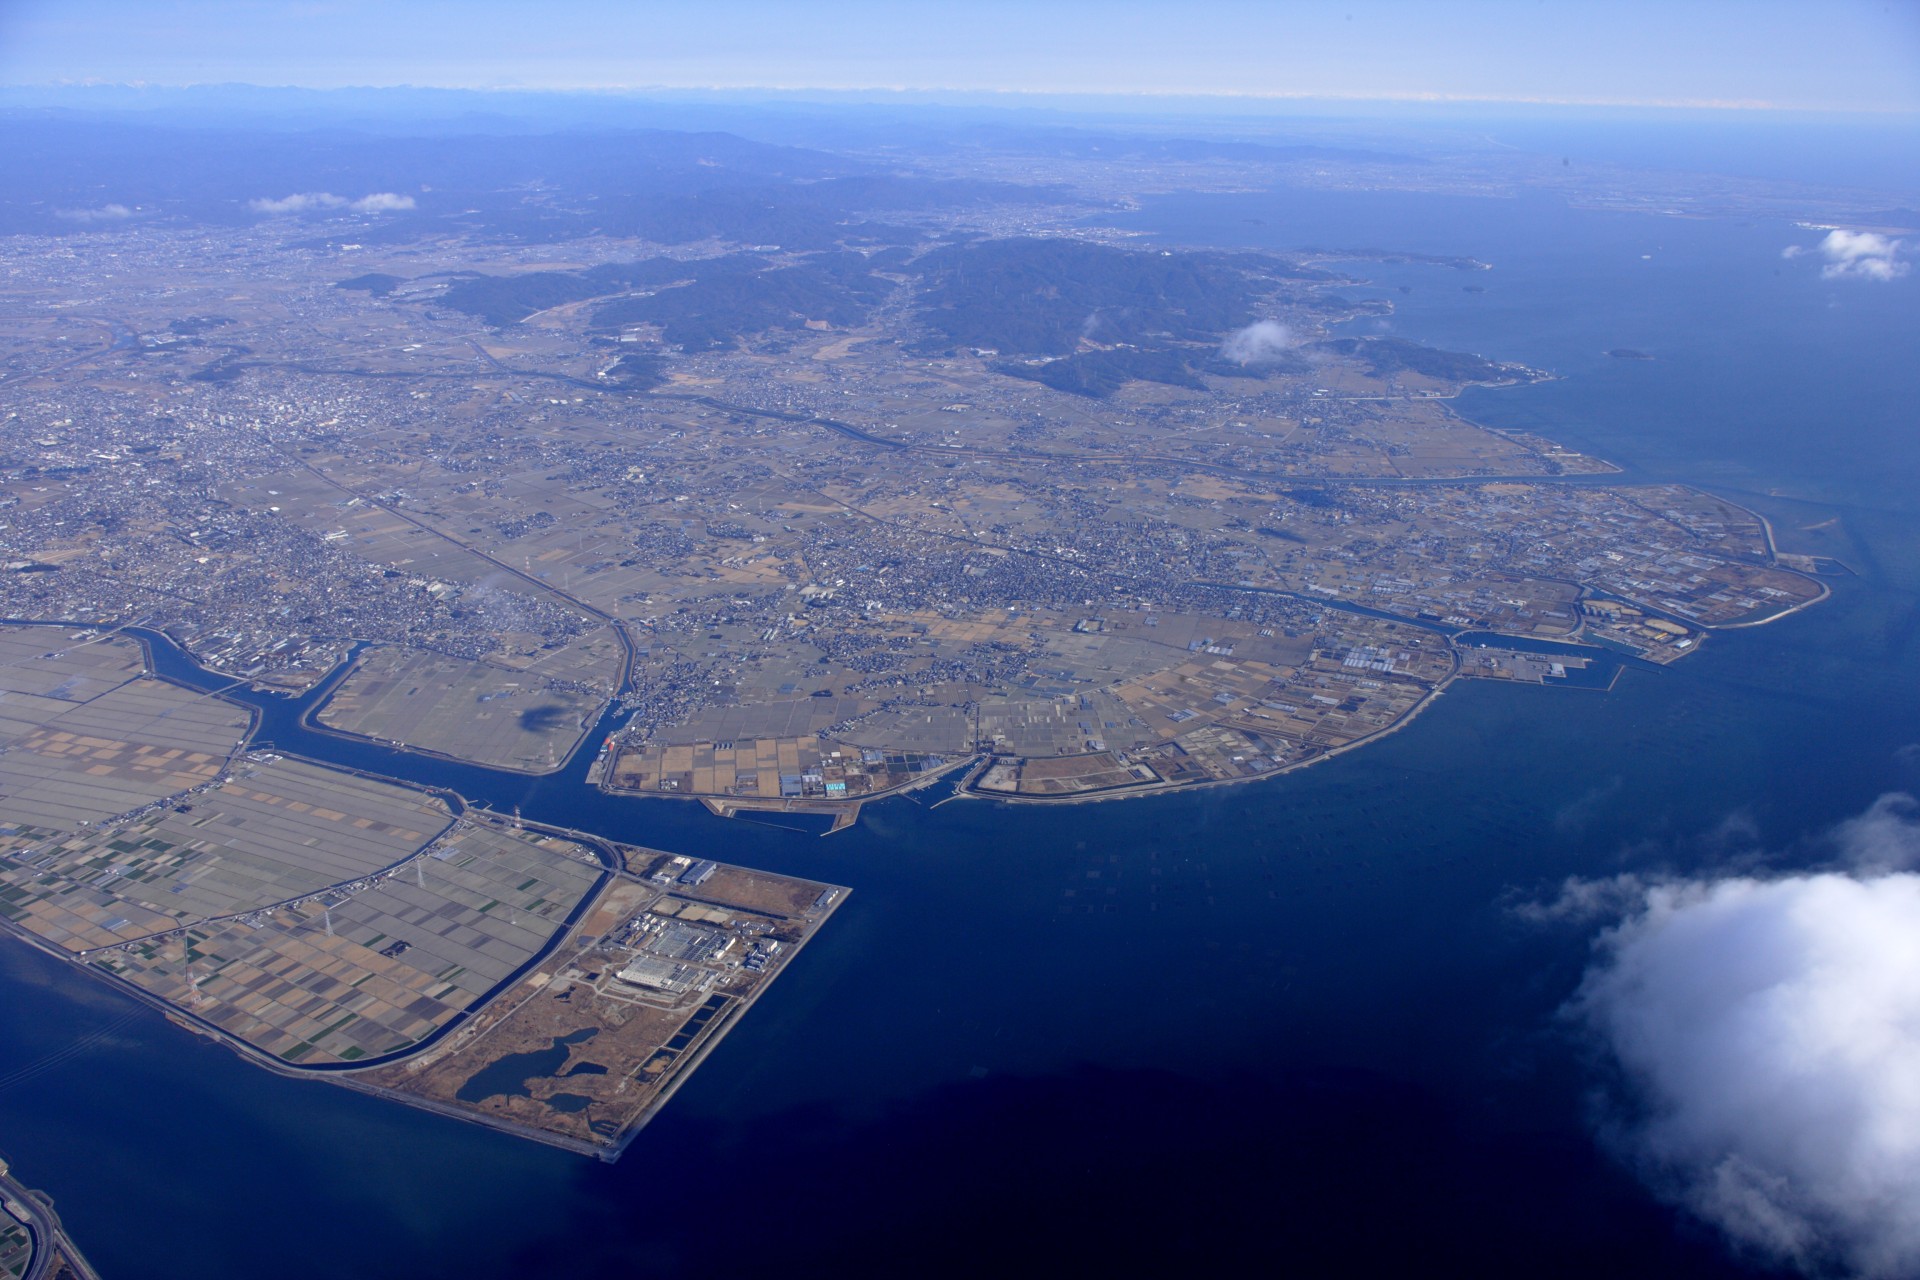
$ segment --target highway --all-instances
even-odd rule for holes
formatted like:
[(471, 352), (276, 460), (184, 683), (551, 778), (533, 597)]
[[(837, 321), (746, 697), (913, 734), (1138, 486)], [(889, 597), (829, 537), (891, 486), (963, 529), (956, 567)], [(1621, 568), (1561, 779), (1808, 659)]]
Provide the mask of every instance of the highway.
[(54, 1280), (56, 1263), (64, 1259), (67, 1273), (82, 1280), (100, 1280), (98, 1276), (67, 1237), (49, 1198), (42, 1193), (28, 1189), (12, 1177), (6, 1162), (0, 1159), (0, 1199), (4, 1199), (7, 1211), (23, 1223), (31, 1235), (33, 1250), (21, 1280)]

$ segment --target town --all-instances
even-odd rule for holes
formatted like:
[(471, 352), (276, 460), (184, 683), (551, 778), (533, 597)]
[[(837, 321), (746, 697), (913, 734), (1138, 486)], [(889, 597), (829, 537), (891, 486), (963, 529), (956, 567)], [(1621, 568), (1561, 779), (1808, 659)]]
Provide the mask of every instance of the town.
[[(1462, 385), (1536, 382), (1547, 373), (1346, 330), (1384, 307), (1324, 259), (1148, 251), (1034, 208), (998, 211), (999, 238), (952, 224), (807, 250), (601, 239), (544, 248), (453, 235), (368, 246), (269, 220), (229, 230), (130, 226), (109, 253), (15, 259), (0, 397), (0, 585), (9, 617), (161, 630), (209, 669), (289, 694), (335, 679), (315, 728), (524, 773), (551, 772), (585, 749), (609, 790), (704, 799), (719, 812), (857, 804), (960, 771), (965, 794), (1016, 799), (1104, 796), (1257, 777), (1314, 761), (1402, 723), (1463, 668), (1454, 636), (1488, 632), (1666, 664), (1722, 629), (1761, 623), (1824, 597), (1818, 576), (1780, 564), (1760, 517), (1703, 491), (1623, 478), (1612, 465), (1529, 434), (1482, 428), (1450, 407)], [(1149, 287), (1197, 295), (1156, 311), (1117, 304)], [(1043, 281), (1064, 265), (1079, 274), (1073, 298)]]

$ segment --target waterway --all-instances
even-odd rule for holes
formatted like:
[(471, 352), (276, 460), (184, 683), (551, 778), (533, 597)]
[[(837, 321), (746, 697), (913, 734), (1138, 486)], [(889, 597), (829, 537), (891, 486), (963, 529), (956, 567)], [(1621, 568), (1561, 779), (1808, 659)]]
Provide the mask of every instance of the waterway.
[[(1463, 397), (1462, 411), (1623, 461), (1639, 475), (1709, 484), (1770, 516), (1785, 550), (1837, 556), (1856, 569), (1826, 604), (1770, 626), (1720, 635), (1668, 670), (1627, 665), (1610, 694), (1460, 681), (1405, 731), (1320, 766), (1254, 785), (1059, 808), (897, 797), (834, 837), (717, 819), (687, 802), (608, 797), (582, 784), (586, 758), (537, 780), (387, 751), (300, 729), (294, 705), (266, 697), (262, 735), (286, 750), (437, 786), (539, 820), (853, 886), (847, 903), (613, 1167), (339, 1089), (267, 1074), (35, 952), (0, 946), (0, 1135), (107, 1278), (691, 1276), (751, 1268), (838, 1276), (993, 1270), (1177, 1274), (1259, 1258), (1307, 1274), (1749, 1276), (1709, 1235), (1656, 1203), (1592, 1141), (1584, 1106), (1600, 1067), (1557, 1013), (1588, 961), (1588, 933), (1523, 924), (1509, 908), (1575, 874), (1710, 868), (1748, 847), (1816, 857), (1811, 840), (1890, 789), (1919, 789), (1920, 459), (1904, 404), (1920, 403), (1915, 283), (1828, 282), (1779, 258), (1793, 227), (1578, 212), (1544, 202), (1277, 192), (1149, 203), (1134, 224), (1183, 242), (1272, 246), (1360, 242), (1483, 258), (1493, 272), (1354, 264), (1397, 301), (1393, 333), (1555, 370), (1560, 381)], [(1608, 359), (1616, 346), (1652, 352), (1651, 362)]]

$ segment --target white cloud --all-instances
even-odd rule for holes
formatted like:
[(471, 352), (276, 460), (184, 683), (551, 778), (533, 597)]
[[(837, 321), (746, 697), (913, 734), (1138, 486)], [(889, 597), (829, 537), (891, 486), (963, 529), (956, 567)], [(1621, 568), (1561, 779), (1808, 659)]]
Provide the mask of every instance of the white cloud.
[(1863, 814), (1840, 825), (1835, 833), (1838, 844), (1849, 865), (1861, 873), (1872, 874), (1920, 868), (1920, 804), (1911, 795), (1892, 793), (1883, 796)]
[(388, 192), (372, 193), (352, 201), (329, 192), (307, 192), (291, 194), (280, 198), (258, 198), (249, 202), (249, 208), (258, 214), (279, 215), (345, 208), (358, 213), (378, 213), (411, 210), (417, 205), (414, 197)]
[(1920, 1275), (1920, 875), (1898, 870), (1920, 856), (1920, 808), (1910, 796), (1889, 796), (1834, 832), (1841, 853), (1853, 870), (1641, 884), (1616, 878), (1569, 906), (1629, 898), (1626, 918), (1601, 936), (1597, 958), (1569, 1011), (1596, 1032), (1619, 1066), (1624, 1083), (1610, 1135), (1654, 1189), (1719, 1227), (1740, 1245), (1811, 1272), (1883, 1277)]
[(255, 212), (272, 215), (296, 213), (319, 209), (338, 208), (348, 203), (342, 198), (327, 192), (293, 193), (281, 198), (258, 198), (249, 202), (249, 207)]
[(1821, 272), (1823, 279), (1853, 278), (1888, 281), (1908, 274), (1911, 264), (1900, 259), (1903, 241), (1872, 232), (1856, 232), (1833, 228), (1820, 243), (1818, 250), (1826, 260)]
[(1570, 878), (1564, 882), (1559, 893), (1551, 902), (1515, 901), (1510, 908), (1518, 918), (1534, 924), (1564, 923), (1590, 924), (1603, 920), (1615, 920), (1638, 908), (1648, 888), (1648, 881), (1632, 873), (1623, 873), (1604, 879)]
[(56, 210), (57, 217), (84, 223), (122, 221), (134, 217), (134, 211), (126, 205), (113, 203), (94, 209)]
[(393, 212), (411, 210), (415, 208), (416, 202), (414, 197), (386, 192), (368, 194), (353, 202), (351, 207), (354, 211), (364, 213)]
[(1225, 359), (1244, 366), (1254, 365), (1272, 362), (1286, 352), (1292, 343), (1292, 335), (1287, 326), (1273, 320), (1261, 320), (1253, 323), (1229, 335), (1222, 345), (1221, 354)]

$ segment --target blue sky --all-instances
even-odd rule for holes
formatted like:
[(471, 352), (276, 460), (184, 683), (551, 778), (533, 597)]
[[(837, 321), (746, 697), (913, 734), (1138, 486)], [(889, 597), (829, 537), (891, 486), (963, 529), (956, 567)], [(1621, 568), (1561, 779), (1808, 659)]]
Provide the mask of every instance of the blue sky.
[(1374, 0), (1306, 4), (1244, 0), (970, 0), (834, 0), (833, 4), (748, 0), (0, 0), (0, 85), (98, 81), (148, 84), (413, 85), (483, 88), (888, 88), (1043, 93), (1235, 94), (1286, 97), (1713, 105), (1825, 110), (1920, 111), (1920, 0), (1700, 1)]

